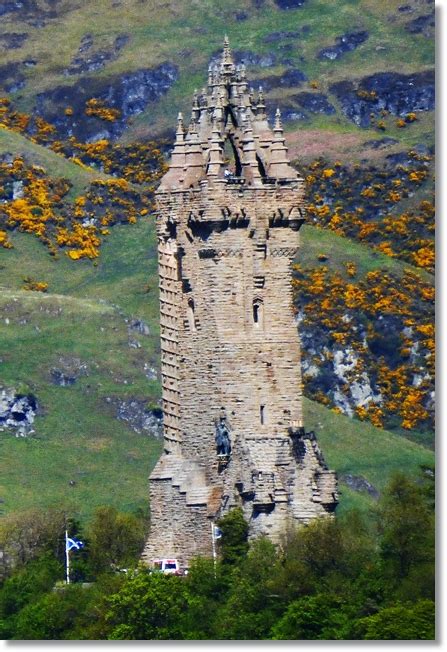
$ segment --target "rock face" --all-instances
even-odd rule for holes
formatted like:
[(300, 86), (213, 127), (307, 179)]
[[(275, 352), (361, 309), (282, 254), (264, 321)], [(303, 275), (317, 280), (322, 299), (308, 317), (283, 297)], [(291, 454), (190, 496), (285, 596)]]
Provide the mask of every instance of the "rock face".
[(292, 99), (296, 101), (299, 106), (311, 113), (322, 113), (320, 114), (330, 115), (335, 113), (335, 108), (328, 100), (327, 96), (320, 93), (302, 92), (292, 96)]
[(325, 48), (319, 51), (318, 56), (319, 59), (325, 59), (334, 60), (339, 58), (344, 54), (357, 48), (368, 39), (368, 32), (364, 31), (348, 33), (336, 38), (336, 44), (333, 46)]
[(59, 386), (68, 386), (72, 385), (77, 381), (77, 377), (73, 375), (69, 375), (58, 369), (51, 369), (51, 376), (53, 383)]
[(4, 33), (0, 35), (0, 47), (5, 50), (12, 49), (19, 49), (24, 43), (28, 37), (28, 33)]
[(403, 116), (410, 112), (427, 111), (434, 110), (435, 104), (435, 77), (434, 70), (428, 70), (423, 72), (406, 75), (395, 72), (381, 72), (364, 78), (356, 83), (351, 81), (342, 81), (330, 86), (330, 90), (340, 102), (343, 113), (358, 126), (368, 127), (370, 123), (370, 114), (385, 109), (394, 115)]
[(24, 87), (26, 83), (25, 76), (23, 75), (22, 68), (23, 62), (18, 63), (11, 63), (0, 66), (0, 90), (7, 93), (13, 93)]
[(118, 35), (112, 47), (108, 49), (100, 49), (96, 50), (93, 48), (94, 40), (89, 33), (82, 38), (78, 53), (73, 58), (67, 69), (65, 69), (64, 74), (69, 75), (77, 75), (91, 72), (102, 69), (109, 62), (114, 60), (118, 57), (121, 50), (128, 42), (130, 38), (127, 34)]
[(74, 385), (79, 377), (88, 375), (88, 368), (87, 364), (82, 362), (79, 358), (67, 357), (61, 356), (58, 360), (58, 366), (50, 369), (50, 379), (53, 384), (64, 387)]
[(397, 144), (399, 141), (393, 138), (388, 137), (384, 137), (384, 138), (367, 141), (364, 144), (365, 147), (370, 147), (373, 149), (384, 149), (393, 145)]
[(298, 69), (290, 69), (280, 75), (273, 75), (263, 78), (258, 82), (262, 87), (264, 91), (269, 91), (274, 88), (291, 88), (300, 86), (308, 79), (305, 73)]
[(161, 410), (155, 410), (148, 408), (145, 402), (137, 399), (131, 399), (127, 400), (117, 400), (117, 418), (126, 422), (136, 432), (140, 434), (146, 434), (158, 438), (163, 437), (163, 420)]
[(278, 8), (282, 10), (289, 10), (299, 8), (303, 6), (306, 2), (306, 0), (274, 0)]
[(284, 31), (272, 32), (264, 37), (264, 43), (273, 43), (291, 39), (294, 40), (299, 38), (309, 33), (311, 29), (309, 25), (303, 25), (298, 29), (290, 31)]
[[(150, 477), (151, 529), (143, 557), (148, 564), (158, 557), (175, 556), (185, 566), (194, 555), (212, 555), (211, 524), (235, 505), (241, 507), (249, 524), (249, 537), (265, 535), (277, 543), (289, 523), (304, 523), (333, 512), (337, 503), (336, 477), (325, 464), (314, 435), (303, 428), (300, 371), (300, 350), (292, 307), (291, 264), (299, 248), (299, 229), (304, 219), (304, 181), (289, 164), (280, 115), (276, 115), (273, 130), (269, 127), (262, 94), (252, 99), (243, 67), (235, 66), (227, 43), (218, 69), (210, 67), (208, 88), (193, 101), (193, 119), (186, 135), (180, 116), (171, 164), (157, 191), (160, 294), (160, 317), (164, 429), (164, 452)], [(233, 153), (233, 161), (225, 160), (225, 142)]]
[[(268, 68), (276, 64), (277, 58), (274, 53), (263, 54), (259, 54), (253, 51), (246, 49), (242, 50), (235, 50), (233, 54), (234, 60), (237, 64), (241, 64), (260, 67), (261, 68)], [(210, 61), (210, 66), (214, 67), (219, 65), (220, 57), (220, 52), (215, 52)]]
[(379, 491), (367, 480), (363, 477), (350, 474), (347, 474), (340, 476), (340, 481), (342, 481), (350, 488), (357, 492), (364, 493), (368, 493), (373, 499), (378, 499), (380, 495)]
[(434, 12), (426, 15), (421, 15), (408, 22), (405, 26), (406, 31), (413, 34), (424, 34), (428, 38), (432, 38), (435, 26), (435, 17)]
[(30, 394), (25, 395), (18, 393), (13, 389), (0, 389), (0, 430), (8, 430), (15, 434), (16, 437), (26, 437), (34, 432), (33, 427), (34, 420), (38, 407), (37, 401), (34, 395)]
[[(57, 126), (59, 133), (66, 137), (74, 135), (83, 141), (91, 139), (117, 137), (123, 132), (128, 118), (144, 111), (149, 104), (158, 100), (167, 92), (178, 77), (178, 68), (173, 64), (166, 62), (154, 68), (145, 68), (107, 79), (91, 77), (82, 78), (74, 86), (60, 86), (37, 96), (36, 112)], [(112, 123), (85, 113), (86, 103), (91, 97), (103, 102), (106, 107), (118, 110), (121, 116)], [(61, 107), (70, 107), (72, 112), (68, 115), (61, 111)]]

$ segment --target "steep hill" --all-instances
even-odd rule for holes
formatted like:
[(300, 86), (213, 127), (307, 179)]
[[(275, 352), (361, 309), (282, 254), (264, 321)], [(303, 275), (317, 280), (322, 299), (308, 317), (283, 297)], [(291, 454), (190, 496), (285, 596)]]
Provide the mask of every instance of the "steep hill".
[[(434, 81), (433, 2), (424, 0), (336, 0), (242, 0), (156, 3), (151, 0), (113, 0), (75, 1), (26, 0), (2, 5), (0, 91), (11, 103), (0, 100), (0, 211), (18, 201), (17, 219), (0, 221), (0, 241), (13, 248), (0, 249), (0, 397), (0, 408), (17, 414), (0, 433), (3, 483), (0, 490), (4, 514), (38, 504), (44, 506), (66, 500), (69, 507), (88, 517), (97, 504), (113, 504), (125, 510), (147, 509), (147, 477), (160, 451), (158, 287), (154, 219), (150, 213), (152, 188), (163, 168), (160, 150), (169, 152), (177, 110), (189, 115), (192, 94), (206, 83), (206, 66), (214, 61), (228, 32), (237, 63), (244, 63), (255, 88), (263, 87), (270, 116), (280, 105), (291, 155), (308, 180), (309, 218), (303, 230), (297, 273), (297, 312), (303, 337), (307, 395), (328, 405), (305, 399), (306, 424), (317, 433), (329, 465), (341, 474), (341, 510), (353, 504), (368, 509), (394, 469), (416, 473), (419, 465), (433, 462), (433, 275), (433, 209)], [(338, 348), (360, 355), (367, 386), (376, 397), (378, 384), (389, 388), (384, 418), (378, 405), (369, 413), (349, 395), (341, 374)], [(325, 301), (324, 283), (338, 301)], [(317, 334), (320, 357), (318, 361), (311, 342)], [(330, 409), (334, 406), (355, 415), (351, 419)], [(378, 308), (365, 301), (375, 294)], [(380, 429), (359, 418), (385, 425)]]
[[(147, 477), (161, 449), (159, 435), (158, 316), (155, 247), (153, 221), (151, 216), (135, 225), (117, 226), (104, 243), (97, 267), (89, 261), (72, 261), (67, 256), (53, 262), (40, 242), (26, 234), (15, 233), (12, 238), (15, 248), (6, 252), (0, 272), (0, 285), (4, 286), (0, 307), (2, 382), (25, 396), (32, 394), (39, 403), (31, 437), (15, 437), (11, 430), (0, 433), (3, 480), (1, 492), (3, 514), (35, 505), (48, 506), (65, 500), (68, 507), (87, 517), (96, 505), (111, 503), (124, 510), (146, 509), (147, 504)], [(329, 465), (341, 473), (341, 510), (353, 504), (365, 509), (372, 504), (393, 470), (403, 470), (416, 475), (419, 465), (432, 463), (433, 452), (400, 436), (335, 413), (326, 407), (305, 399), (306, 424), (317, 433)], [(312, 243), (322, 244), (341, 268), (347, 240), (325, 231), (322, 243), (319, 230), (307, 226), (304, 231), (304, 263), (313, 264)], [(361, 244), (348, 243), (350, 256), (370, 270), (387, 267), (397, 272), (402, 264), (384, 256), (376, 256)], [(48, 282), (49, 291), (45, 294), (22, 290), (24, 275)]]
[[(359, 157), (361, 150), (374, 157), (374, 146), (364, 144), (383, 133), (407, 145), (433, 143), (434, 76), (434, 3), (430, 0), (388, 0), (339, 0), (330, 3), (320, 0), (230, 0), (224, 3), (171, 1), (161, 4), (152, 0), (103, 0), (53, 3), (42, 0), (29, 0), (21, 3), (6, 3), (3, 10), (4, 33), (0, 42), (4, 61), (0, 69), (0, 85), (24, 111), (35, 111), (54, 122), (63, 133), (82, 137), (120, 136), (128, 141), (163, 133), (172, 134), (176, 111), (184, 110), (188, 115), (192, 93), (206, 84), (206, 68), (220, 50), (224, 33), (228, 33), (238, 62), (246, 63), (254, 88), (262, 84), (272, 113), (278, 103), (291, 131), (305, 132), (295, 144), (291, 137), (292, 151), (295, 155), (344, 154)], [(114, 120), (104, 120), (86, 105), (90, 98), (100, 99), (118, 112)], [(416, 110), (420, 119), (410, 127), (398, 128), (396, 119)], [(392, 141), (380, 146), (393, 149)]]

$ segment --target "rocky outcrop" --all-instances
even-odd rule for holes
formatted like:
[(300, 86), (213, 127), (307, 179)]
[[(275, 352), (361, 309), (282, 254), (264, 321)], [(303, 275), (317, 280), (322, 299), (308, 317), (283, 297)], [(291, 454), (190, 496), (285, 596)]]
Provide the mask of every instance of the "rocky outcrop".
[(310, 113), (320, 113), (326, 115), (331, 115), (336, 112), (334, 107), (323, 93), (302, 92), (295, 95), (291, 98), (302, 108)]
[[(178, 67), (169, 62), (165, 62), (154, 68), (144, 68), (121, 75), (105, 78), (86, 77), (79, 80), (76, 85), (59, 86), (49, 91), (43, 92), (37, 96), (35, 111), (57, 127), (59, 134), (66, 137), (73, 135), (82, 141), (118, 137), (124, 130), (128, 118), (144, 111), (150, 103), (158, 101), (171, 87), (178, 77)], [(119, 111), (119, 117), (111, 122), (96, 116), (85, 114), (86, 102), (92, 98), (99, 100), (107, 107)], [(62, 109), (71, 107), (68, 114)]]
[(20, 20), (36, 28), (43, 28), (49, 21), (57, 18), (62, 14), (68, 13), (77, 7), (76, 3), (63, 3), (56, 0), (50, 0), (47, 2), (41, 2), (38, 0), (5, 0), (0, 3), (0, 17), (4, 16), (11, 17), (16, 21)]
[(273, 32), (267, 35), (263, 39), (265, 43), (274, 43), (282, 41), (291, 39), (295, 40), (309, 33), (311, 29), (309, 25), (303, 25), (298, 29), (290, 31), (283, 31)]
[(421, 15), (415, 18), (408, 22), (405, 26), (406, 31), (412, 34), (422, 34), (428, 38), (432, 38), (434, 34), (435, 24), (435, 17), (434, 12), (426, 15)]
[(336, 45), (321, 49), (317, 55), (319, 59), (325, 59), (334, 60), (339, 58), (344, 54), (357, 48), (368, 39), (369, 35), (367, 31), (361, 31), (355, 32), (348, 33), (336, 38)]
[(278, 8), (282, 10), (291, 10), (299, 8), (303, 6), (306, 2), (306, 0), (274, 0), (275, 3)]
[[(285, 100), (283, 101), (277, 101), (275, 105), (280, 109), (282, 121), (285, 123), (293, 121), (297, 121), (306, 120), (308, 116), (307, 114), (290, 101)], [(273, 124), (275, 117), (275, 111), (271, 110), (268, 115), (270, 123)]]
[(138, 319), (134, 319), (130, 321), (128, 328), (130, 332), (134, 332), (143, 335), (147, 336), (150, 335), (150, 329), (146, 322), (142, 320)]
[(112, 404), (116, 407), (116, 418), (126, 422), (135, 432), (159, 438), (163, 437), (163, 423), (162, 410), (158, 408), (149, 408), (146, 402), (138, 399), (117, 399), (107, 398), (106, 402)]
[[(248, 49), (242, 50), (235, 50), (232, 52), (234, 60), (236, 64), (244, 64), (251, 67), (269, 68), (277, 63), (277, 57), (274, 53), (260, 54)], [(211, 58), (209, 63), (212, 67), (220, 64), (220, 55), (219, 51), (216, 51)]]
[(358, 476), (350, 474), (344, 474), (339, 477), (340, 481), (341, 481), (351, 489), (356, 492), (365, 493), (369, 494), (373, 499), (378, 499), (380, 495), (379, 491), (367, 480), (362, 476)]
[(77, 55), (74, 56), (69, 66), (64, 70), (64, 74), (69, 75), (78, 75), (96, 71), (102, 69), (108, 63), (118, 58), (120, 51), (128, 42), (130, 38), (128, 34), (121, 34), (116, 37), (113, 45), (109, 48), (97, 49), (96, 51), (93, 47), (93, 38), (89, 33), (82, 37), (80, 46)]
[(15, 63), (10, 63), (0, 66), (0, 91), (8, 93), (13, 93), (19, 90), (25, 86), (26, 82), (22, 69), (23, 62), (17, 62)]
[(275, 88), (291, 88), (301, 86), (303, 82), (308, 81), (308, 78), (304, 72), (296, 68), (286, 70), (282, 75), (271, 75), (256, 81), (260, 85), (261, 85), (264, 91), (269, 91)]
[(384, 109), (397, 116), (404, 116), (410, 112), (429, 111), (435, 108), (435, 74), (433, 69), (407, 75), (395, 72), (380, 72), (362, 79), (356, 82), (347, 80), (336, 83), (330, 86), (330, 91), (340, 103), (342, 112), (351, 120), (360, 127), (369, 127), (371, 114)]
[(19, 49), (25, 42), (29, 35), (26, 33), (8, 33), (4, 32), (6, 33), (0, 34), (0, 47), (5, 50), (12, 49)]
[[(332, 115), (336, 113), (335, 107), (329, 101), (328, 97), (322, 93), (308, 92), (301, 92), (294, 95), (290, 96), (283, 100), (276, 101), (274, 106), (280, 108), (283, 122), (298, 121), (302, 121), (308, 119), (310, 114), (317, 114)], [(274, 110), (269, 113), (270, 122), (274, 122)]]
[(7, 430), (11, 432), (17, 437), (26, 437), (34, 432), (33, 427), (34, 420), (38, 407), (37, 398), (32, 394), (24, 394), (17, 392), (13, 389), (2, 388), (0, 391), (0, 431)]
[(373, 149), (384, 149), (396, 144), (400, 141), (390, 137), (383, 137), (385, 138), (371, 140), (364, 142), (364, 147), (369, 147)]
[(52, 383), (56, 385), (64, 387), (74, 385), (79, 377), (88, 375), (88, 368), (87, 364), (82, 362), (79, 358), (63, 357), (61, 356), (58, 360), (57, 366), (50, 369), (49, 375)]

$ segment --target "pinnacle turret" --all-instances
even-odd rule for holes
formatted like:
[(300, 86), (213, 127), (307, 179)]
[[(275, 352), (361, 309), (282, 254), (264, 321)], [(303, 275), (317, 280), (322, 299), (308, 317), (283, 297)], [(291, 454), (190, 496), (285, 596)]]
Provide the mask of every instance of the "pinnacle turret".
[(221, 67), (222, 65), (222, 71), (224, 75), (230, 75), (235, 72), (235, 68), (234, 63), (229, 44), (229, 40), (227, 35), (225, 35)]
[(296, 178), (296, 172), (291, 168), (284, 137), (282, 124), (281, 121), (281, 113), (278, 107), (275, 114), (275, 121), (273, 130), (274, 134), (273, 142), (270, 148), (270, 160), (268, 170), (269, 176), (284, 179)]
[(283, 133), (283, 129), (281, 119), (281, 112), (279, 108), (279, 106), (276, 110), (275, 115), (274, 132), (278, 132)]

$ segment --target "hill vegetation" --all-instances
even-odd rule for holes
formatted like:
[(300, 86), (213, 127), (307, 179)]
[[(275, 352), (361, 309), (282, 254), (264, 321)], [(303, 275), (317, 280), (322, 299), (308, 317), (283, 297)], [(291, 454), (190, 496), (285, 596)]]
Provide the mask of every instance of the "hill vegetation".
[[(225, 3), (138, 0), (59, 2), (28, 0), (4, 5), (2, 20), (0, 82), (0, 355), (1, 546), (35, 522), (36, 547), (24, 545), (16, 571), (1, 598), (6, 638), (62, 638), (91, 637), (226, 638), (219, 621), (229, 622), (228, 637), (280, 638), (433, 638), (431, 515), (427, 512), (426, 489), (434, 459), (434, 44), (433, 3), (422, 0), (339, 0), (229, 0)], [(309, 207), (294, 279), (296, 313), (302, 338), (306, 428), (315, 431), (328, 464), (339, 473), (341, 495), (337, 523), (294, 535), (280, 557), (264, 541), (253, 545), (231, 568), (219, 565), (216, 577), (208, 561), (198, 562), (187, 581), (140, 574), (127, 578), (114, 573), (110, 564), (135, 566), (148, 518), (147, 478), (161, 450), (158, 290), (153, 191), (166, 168), (177, 110), (189, 113), (193, 91), (206, 83), (206, 69), (215, 59), (227, 31), (237, 63), (244, 62), (255, 87), (263, 86), (270, 115), (280, 105), (292, 159), (306, 179)], [(96, 581), (92, 588), (50, 592), (61, 573), (61, 534), (69, 516), (71, 532), (82, 531), (91, 546), (79, 559), (76, 578)], [(99, 541), (101, 517), (132, 543), (101, 568), (93, 541)], [(332, 550), (339, 561), (335, 572), (314, 556), (310, 570), (298, 551), (305, 544), (331, 563), (320, 537), (350, 543)], [(127, 605), (137, 596), (156, 605), (140, 631)], [(399, 566), (410, 529), (422, 537), (410, 554), (411, 571)], [(403, 532), (393, 530), (393, 509), (405, 510)], [(196, 617), (201, 608), (212, 614), (208, 631)], [(285, 596), (284, 569), (298, 570)], [(351, 509), (359, 509), (366, 522), (359, 528)], [(99, 606), (94, 624), (87, 623), (92, 605)], [(166, 599), (170, 606), (166, 615), (157, 607)], [(344, 609), (339, 596), (353, 595)], [(74, 627), (66, 620), (74, 608)], [(176, 613), (186, 614), (179, 626)], [(341, 581), (351, 565), (352, 575)]]
[[(22, 553), (31, 554), (23, 543), (33, 544), (34, 559), (19, 563), (0, 591), (0, 627), (4, 638), (35, 640), (260, 640), (271, 639), (278, 640), (434, 640), (433, 475), (425, 470), (422, 484), (415, 484), (402, 474), (396, 475), (388, 485), (373, 517), (366, 522), (354, 510), (334, 519), (317, 519), (307, 526), (287, 532), (279, 549), (264, 537), (247, 542), (248, 527), (240, 509), (233, 510), (220, 520), (219, 561), (199, 558), (192, 563), (187, 576), (168, 575), (135, 566), (137, 553), (145, 538), (141, 520), (108, 508), (97, 509), (94, 519), (84, 531), (84, 548), (72, 555), (72, 577), (79, 581), (70, 585), (62, 584), (61, 548), (63, 521), (53, 512), (51, 527), (35, 514), (33, 527), (24, 520), (3, 525), (3, 533), (16, 527), (21, 533)], [(70, 522), (70, 534), (77, 525)]]

